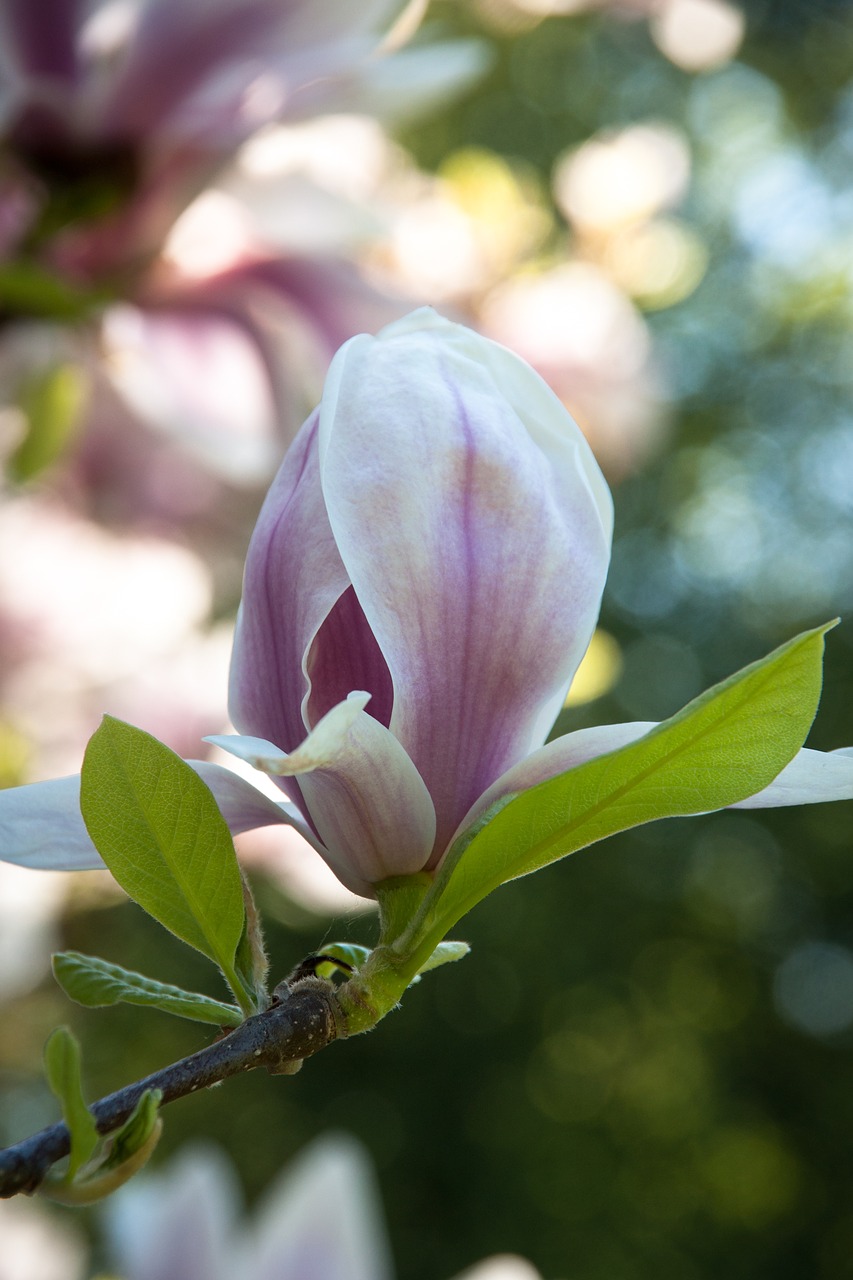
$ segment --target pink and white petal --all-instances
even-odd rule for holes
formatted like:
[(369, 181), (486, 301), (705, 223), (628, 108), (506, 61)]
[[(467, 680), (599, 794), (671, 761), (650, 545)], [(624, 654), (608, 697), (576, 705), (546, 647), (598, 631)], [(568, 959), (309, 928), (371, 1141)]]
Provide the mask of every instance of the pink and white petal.
[(108, 359), (106, 365), (117, 391), (146, 423), (169, 437), (219, 475), (238, 485), (266, 482), (280, 456), (273, 391), (263, 353), (249, 328), (233, 317), (189, 306), (146, 310), (119, 305), (107, 311), (101, 332)]
[(79, 774), (0, 790), (0, 859), (28, 868), (58, 870), (80, 870), (103, 869), (104, 863), (91, 841), (82, 818), (79, 801), (80, 785)]
[(303, 838), (316, 847), (316, 838), (296, 807), (286, 801), (278, 802), (266, 795), (248, 781), (229, 769), (208, 761), (187, 760), (190, 765), (210, 789), (232, 835), (270, 825), (281, 824), (294, 828)]
[(309, 84), (297, 94), (290, 117), (304, 118), (319, 113), (353, 113), (377, 117), (387, 124), (400, 125), (420, 115), (447, 105), (449, 100), (462, 93), (488, 70), (493, 60), (493, 53), (486, 41), (458, 39), (404, 50), (382, 59), (370, 61), (331, 82), (326, 81)]
[(778, 807), (853, 799), (853, 748), (843, 748), (829, 753), (803, 748), (769, 786), (751, 797), (730, 807), (748, 809)]
[(463, 815), (495, 778), (541, 743), (586, 648), (596, 620), (609, 557), (609, 506), (588, 447), (563, 407), (528, 367), (465, 329), (425, 311), (387, 328), (378, 339), (354, 338), (333, 360), (320, 413), (320, 467), (330, 524), (362, 609), (389, 667), (395, 692), (391, 728), (418, 767), (436, 803), (439, 851)]
[(392, 1272), (374, 1177), (366, 1152), (350, 1137), (331, 1135), (316, 1140), (287, 1170), (264, 1197), (253, 1225), (247, 1231), (245, 1265), (238, 1274), (258, 1280), (370, 1280), (391, 1280)]
[(279, 744), (282, 751), (292, 751), (304, 740), (306, 725), (300, 711), (310, 692), (306, 666), (311, 645), (321, 625), (350, 584), (333, 539), (320, 487), (317, 451), (317, 414), (308, 419), (288, 452), (263, 505), (247, 554), (243, 596), (235, 637), (230, 676), (229, 709), (233, 723), (241, 734), (261, 737)]
[[(104, 868), (104, 863), (91, 841), (80, 810), (80, 775), (70, 776), (0, 790), (0, 860), (29, 868), (76, 871)], [(190, 760), (190, 764), (212, 791), (232, 834), (279, 823), (291, 826), (312, 843), (317, 843), (306, 825), (288, 804), (277, 804), (244, 779), (227, 769), (209, 762)]]
[(325, 848), (325, 859), (345, 885), (364, 896), (370, 892), (365, 887), (390, 877), (420, 872), (429, 858), (435, 835), (435, 812), (427, 788), (404, 749), (387, 729), (363, 710), (370, 695), (358, 691), (325, 714), (298, 749), (286, 754), (270, 742), (254, 738), (215, 737), (209, 740), (275, 777), (296, 777), (310, 817)]

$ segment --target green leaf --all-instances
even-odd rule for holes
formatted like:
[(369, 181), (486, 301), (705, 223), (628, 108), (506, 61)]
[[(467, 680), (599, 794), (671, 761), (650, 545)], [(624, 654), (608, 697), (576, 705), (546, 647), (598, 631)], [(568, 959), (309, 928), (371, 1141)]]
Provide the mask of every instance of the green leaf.
[(92, 1204), (114, 1192), (144, 1167), (154, 1150), (162, 1133), (163, 1123), (159, 1113), (159, 1106), (163, 1096), (161, 1090), (145, 1090), (132, 1114), (118, 1131), (106, 1140), (107, 1155), (97, 1165), (79, 1178), (60, 1178), (50, 1172), (38, 1190), (56, 1202), (76, 1207)]
[(121, 1128), (112, 1136), (109, 1154), (102, 1168), (112, 1170), (127, 1165), (132, 1161), (134, 1165), (133, 1172), (141, 1167), (139, 1157), (144, 1155), (143, 1164), (158, 1140), (161, 1127), (159, 1109), (163, 1095), (160, 1089), (147, 1089), (140, 1098), (132, 1114)]
[(81, 318), (98, 301), (103, 301), (101, 296), (78, 289), (61, 281), (55, 272), (50, 272), (32, 262), (18, 261), (5, 263), (0, 268), (0, 296), (4, 310), (29, 316), (38, 316), (61, 320), (71, 320)]
[(102, 1007), (123, 1003), (152, 1007), (185, 1018), (218, 1026), (237, 1026), (243, 1021), (241, 1012), (236, 1006), (225, 1004), (200, 994), (186, 991), (176, 986), (162, 983), (101, 959), (72, 951), (54, 954), (52, 961), (56, 980), (70, 998), (87, 1007)]
[(241, 880), (231, 835), (209, 789), (185, 762), (151, 735), (107, 715), (87, 746), (81, 776), (81, 808), (88, 832), (107, 866), (127, 894), (174, 934), (219, 964), (244, 1011), (254, 1012), (256, 1002), (234, 971), (235, 953), (244, 929), (245, 913)]
[(94, 1152), (99, 1140), (95, 1121), (84, 1100), (81, 1084), (81, 1056), (79, 1043), (67, 1027), (62, 1026), (53, 1031), (45, 1046), (44, 1055), (45, 1070), (50, 1088), (60, 1102), (64, 1121), (70, 1133), (71, 1143), (68, 1170), (63, 1181), (70, 1182), (79, 1168), (89, 1160)]
[(7, 468), (10, 478), (18, 484), (31, 480), (60, 458), (72, 441), (79, 420), (85, 397), (85, 381), (82, 371), (75, 365), (67, 363), (53, 367), (26, 381), (19, 391), (19, 404), (27, 423), (27, 429), (23, 439), (9, 459)]
[(446, 940), (439, 943), (428, 960), (418, 969), (418, 976), (443, 965), (457, 961), (469, 954), (471, 949), (469, 944), (463, 941)]
[(461, 836), (448, 855), (425, 907), (444, 932), (472, 906), (500, 884), (529, 873), (609, 835), (655, 819), (716, 810), (749, 797), (767, 786), (794, 756), (807, 735), (819, 702), (824, 634), (834, 623), (804, 633), (705, 693), (637, 742), (591, 761), (499, 803), (494, 812)]
[(317, 956), (329, 957), (331, 961), (336, 961), (357, 972), (367, 959), (371, 953), (369, 948), (356, 944), (333, 942), (320, 947), (317, 952)]

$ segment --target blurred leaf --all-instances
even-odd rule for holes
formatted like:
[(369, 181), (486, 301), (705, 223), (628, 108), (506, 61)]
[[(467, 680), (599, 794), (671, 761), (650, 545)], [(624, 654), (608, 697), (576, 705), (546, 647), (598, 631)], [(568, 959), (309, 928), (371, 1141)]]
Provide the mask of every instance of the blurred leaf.
[(436, 916), (451, 924), (499, 884), (529, 873), (609, 835), (655, 819), (711, 811), (741, 801), (766, 787), (795, 755), (808, 733), (821, 695), (823, 636), (834, 622), (801, 635), (711, 689), (634, 744), (597, 758), (506, 800), (492, 816), (469, 831), (450, 852), (436, 882)]
[(81, 810), (91, 838), (116, 880), (138, 904), (174, 934), (218, 963), (243, 1008), (254, 1011), (254, 1001), (234, 972), (235, 953), (243, 933), (245, 916), (241, 879), (231, 835), (211, 793), (191, 767), (151, 735), (107, 715), (87, 746), (81, 775)]
[(52, 273), (29, 261), (5, 262), (0, 268), (0, 306), (4, 310), (25, 315), (63, 320), (79, 318), (91, 307), (96, 298), (67, 284)]
[(85, 378), (81, 370), (69, 362), (45, 371), (27, 380), (19, 390), (18, 402), (27, 422), (26, 432), (23, 439), (9, 459), (7, 466), (9, 477), (18, 484), (31, 480), (62, 456), (74, 437), (86, 394)]
[(154, 1007), (177, 1016), (218, 1026), (238, 1026), (243, 1019), (239, 1009), (197, 993), (188, 992), (176, 986), (162, 983), (101, 959), (73, 952), (55, 953), (52, 962), (56, 980), (70, 998), (87, 1007), (104, 1007), (124, 1002), (140, 1006)]
[(81, 1084), (81, 1056), (79, 1043), (67, 1027), (59, 1027), (50, 1036), (45, 1046), (44, 1055), (45, 1070), (50, 1088), (60, 1102), (64, 1121), (72, 1138), (68, 1169), (63, 1181), (71, 1181), (78, 1169), (90, 1159), (99, 1140), (95, 1121), (84, 1100)]

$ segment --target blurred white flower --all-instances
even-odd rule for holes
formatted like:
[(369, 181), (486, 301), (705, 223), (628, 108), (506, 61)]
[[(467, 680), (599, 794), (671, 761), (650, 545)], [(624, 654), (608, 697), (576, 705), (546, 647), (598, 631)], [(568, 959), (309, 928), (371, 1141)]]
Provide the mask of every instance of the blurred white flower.
[(23, 1196), (0, 1202), (0, 1280), (83, 1280), (87, 1251), (82, 1237), (65, 1222), (60, 1222), (57, 1217)]
[[(354, 1139), (332, 1134), (316, 1141), (291, 1164), (266, 1194), (250, 1225), (238, 1224), (238, 1195), (231, 1165), (215, 1148), (198, 1146), (185, 1150), (162, 1175), (144, 1174), (119, 1191), (105, 1206), (107, 1234), (122, 1280), (391, 1280), (393, 1272), (373, 1172), (365, 1150)], [(502, 1256), (481, 1264), (458, 1280), (539, 1280), (538, 1273), (521, 1259)]]

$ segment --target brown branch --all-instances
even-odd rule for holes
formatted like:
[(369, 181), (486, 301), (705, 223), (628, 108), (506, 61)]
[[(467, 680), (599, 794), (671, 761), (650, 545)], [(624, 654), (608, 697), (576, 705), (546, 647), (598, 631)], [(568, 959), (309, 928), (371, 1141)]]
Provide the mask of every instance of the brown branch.
[[(331, 984), (310, 976), (276, 993), (281, 998), (262, 1013), (250, 1018), (219, 1041), (90, 1105), (99, 1132), (106, 1135), (127, 1121), (146, 1089), (161, 1089), (164, 1104), (259, 1066), (274, 1074), (293, 1074), (303, 1060), (346, 1033), (346, 1021)], [(0, 1199), (35, 1191), (52, 1165), (70, 1151), (70, 1136), (65, 1124), (60, 1122), (0, 1152)]]

